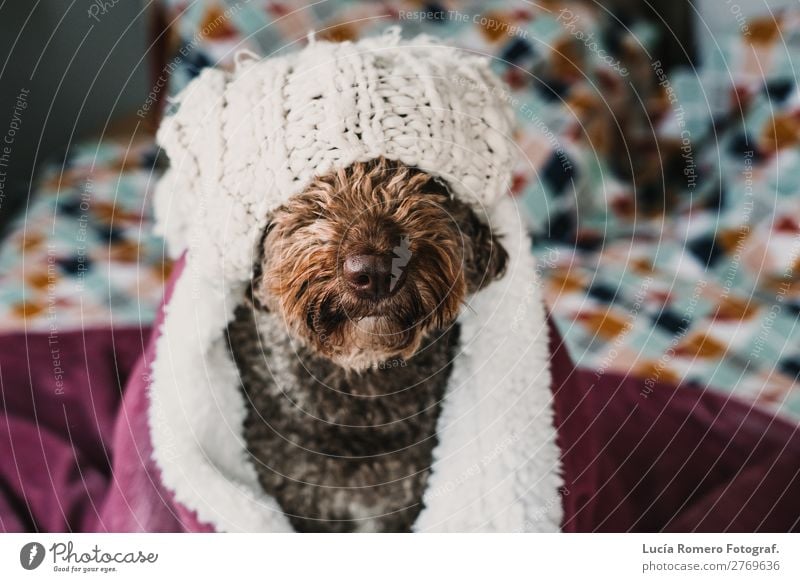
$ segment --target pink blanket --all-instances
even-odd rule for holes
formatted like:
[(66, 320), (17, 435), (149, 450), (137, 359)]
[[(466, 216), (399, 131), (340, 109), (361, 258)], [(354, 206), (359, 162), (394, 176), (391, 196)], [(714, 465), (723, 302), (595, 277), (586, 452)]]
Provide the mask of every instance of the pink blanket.
[[(659, 385), (648, 394), (640, 380), (576, 369), (551, 325), (553, 401), (565, 480), (560, 499), (564, 510), (563, 531), (792, 531), (800, 529), (800, 435), (795, 425), (740, 402), (702, 389)], [(145, 330), (96, 330), (57, 334), (11, 335), (0, 337), (0, 384), (3, 412), (0, 424), (0, 531), (211, 531), (164, 489), (153, 461), (147, 418), (149, 370), (155, 346)], [(173, 273), (166, 297), (183, 267), (180, 263)]]

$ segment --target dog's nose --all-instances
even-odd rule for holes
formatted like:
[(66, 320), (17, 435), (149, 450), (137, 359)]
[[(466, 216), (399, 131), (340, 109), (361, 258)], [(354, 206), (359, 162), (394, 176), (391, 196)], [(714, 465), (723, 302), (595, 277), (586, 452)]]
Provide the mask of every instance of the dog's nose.
[(367, 254), (360, 254), (347, 257), (343, 266), (344, 277), (350, 287), (360, 296), (373, 299), (381, 299), (387, 297), (393, 291), (392, 276), (392, 260), (390, 256)]

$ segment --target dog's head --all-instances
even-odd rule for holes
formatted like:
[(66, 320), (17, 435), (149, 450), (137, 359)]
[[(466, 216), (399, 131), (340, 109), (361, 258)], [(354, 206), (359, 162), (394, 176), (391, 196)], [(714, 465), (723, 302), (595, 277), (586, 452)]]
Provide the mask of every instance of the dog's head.
[(467, 205), (453, 198), (446, 184), (417, 169), (381, 158), (322, 176), (272, 214), (262, 241), (252, 289), (255, 303), (282, 316), (292, 334), (317, 353), (348, 369), (364, 369), (395, 357), (408, 358), (414, 354), (429, 331), (444, 328), (454, 321), (466, 297), (503, 275), (508, 255), (490, 228)]

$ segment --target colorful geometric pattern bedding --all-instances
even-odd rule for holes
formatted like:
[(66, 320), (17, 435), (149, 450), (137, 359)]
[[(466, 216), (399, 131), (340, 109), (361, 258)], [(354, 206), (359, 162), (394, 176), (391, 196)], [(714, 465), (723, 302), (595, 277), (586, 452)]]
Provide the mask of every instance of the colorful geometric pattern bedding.
[(20, 331), (56, 333), (75, 329), (148, 326), (153, 320), (170, 267), (162, 240), (152, 234), (151, 191), (160, 173), (154, 170), (157, 151), (151, 136), (143, 135), (136, 140), (107, 137), (101, 141), (82, 142), (71, 148), (63, 160), (47, 167), (39, 177), (37, 191), (25, 212), (17, 219), (0, 247), (0, 332)]
[[(720, 41), (720, 54), (704, 55), (701, 72), (665, 73), (649, 55), (654, 33), (645, 24), (608, 19), (593, 3), (561, 2), (386, 2), (256, 3), (167, 0), (171, 39), (164, 72), (169, 74), (168, 94), (175, 95), (206, 65), (232, 67), (235, 51), (244, 48), (263, 55), (294, 49), (312, 29), (321, 37), (347, 41), (400, 24), (406, 37), (423, 31), (493, 57), (493, 66), (512, 89), (507, 98), (519, 117), (521, 160), (514, 174), (513, 190), (529, 213), (546, 299), (574, 360), (600, 375), (613, 369), (642, 378), (643, 394), (659, 381), (680, 381), (708, 386), (800, 416), (800, 392), (795, 388), (800, 370), (800, 207), (800, 95), (781, 50), (800, 55), (788, 32), (795, 15), (781, 15), (776, 24), (752, 22), (750, 38), (737, 34)], [(38, 194), (0, 250), (0, 322), (2, 329), (48, 329), (54, 303), (60, 327), (147, 325), (152, 319), (168, 266), (161, 241), (150, 234), (150, 194), (156, 178), (154, 148), (147, 138), (133, 144), (106, 139), (72, 147), (64, 167), (58, 163), (44, 172)], [(89, 175), (93, 191), (87, 213), (81, 205)], [(719, 79), (730, 72), (735, 87), (721, 90)]]
[[(578, 224), (568, 237), (541, 238), (539, 246), (546, 296), (572, 354), (580, 364), (598, 371), (615, 370), (645, 378), (645, 387), (654, 380), (686, 381), (730, 392), (800, 416), (800, 180), (800, 92), (790, 63), (783, 52), (800, 58), (800, 38), (795, 31), (800, 13), (788, 13), (750, 23), (751, 36), (736, 34), (720, 39), (720, 51), (701, 57), (706, 66), (699, 71), (679, 71), (671, 74), (662, 88), (675, 99), (671, 114), (663, 117), (656, 129), (663, 135), (675, 130), (678, 111), (689, 139), (689, 164), (694, 163), (699, 179), (714, 185), (699, 196), (687, 185), (683, 203), (655, 216), (639, 216), (627, 235), (606, 236), (609, 221), (595, 217)], [(711, 91), (727, 75), (728, 92)], [(625, 205), (608, 208), (626, 216)]]

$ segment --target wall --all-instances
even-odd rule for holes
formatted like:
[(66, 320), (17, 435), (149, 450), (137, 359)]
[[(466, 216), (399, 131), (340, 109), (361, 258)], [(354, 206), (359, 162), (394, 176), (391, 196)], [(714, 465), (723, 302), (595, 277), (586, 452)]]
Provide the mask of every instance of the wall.
[(149, 11), (142, 12), (143, 2), (134, 0), (80, 0), (44, 0), (37, 3), (26, 0), (0, 3), (0, 173), (0, 232), (14, 213), (24, 209), (35, 170), (44, 160), (61, 154), (69, 143), (103, 127), (113, 117), (135, 110), (145, 99), (149, 83), (146, 54)]

